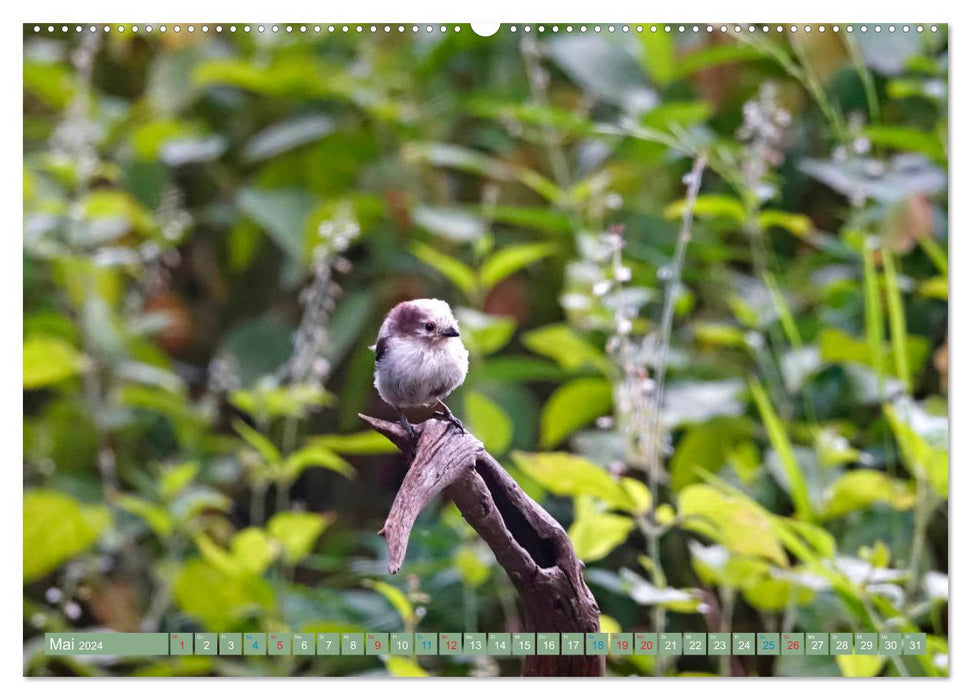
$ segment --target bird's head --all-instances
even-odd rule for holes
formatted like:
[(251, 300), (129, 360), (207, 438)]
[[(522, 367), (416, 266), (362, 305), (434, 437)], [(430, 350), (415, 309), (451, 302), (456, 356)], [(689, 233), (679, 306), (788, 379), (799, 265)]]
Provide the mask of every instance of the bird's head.
[(417, 299), (397, 304), (389, 314), (390, 330), (397, 335), (434, 344), (445, 342), (460, 335), (457, 322), (448, 304), (439, 299)]

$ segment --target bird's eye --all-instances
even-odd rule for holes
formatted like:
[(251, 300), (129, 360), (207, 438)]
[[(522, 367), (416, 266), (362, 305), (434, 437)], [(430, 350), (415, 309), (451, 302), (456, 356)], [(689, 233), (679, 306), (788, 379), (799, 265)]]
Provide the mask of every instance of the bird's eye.
[(426, 331), (431, 332), (435, 330), (435, 324), (431, 322), (429, 322), (424, 325)]

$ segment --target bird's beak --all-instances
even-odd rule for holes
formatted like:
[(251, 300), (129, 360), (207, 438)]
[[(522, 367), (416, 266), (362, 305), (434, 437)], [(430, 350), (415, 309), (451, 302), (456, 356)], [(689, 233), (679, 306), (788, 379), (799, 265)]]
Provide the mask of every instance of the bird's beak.
[(450, 327), (441, 331), (441, 335), (447, 337), (459, 337), (460, 335), (459, 330), (454, 327)]

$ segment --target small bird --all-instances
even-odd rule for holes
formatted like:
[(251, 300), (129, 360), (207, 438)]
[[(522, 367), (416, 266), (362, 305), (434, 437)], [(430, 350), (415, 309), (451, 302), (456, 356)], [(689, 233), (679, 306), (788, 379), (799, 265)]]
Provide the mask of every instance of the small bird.
[(413, 439), (416, 435), (414, 428), (402, 411), (405, 407), (430, 406), (437, 403), (440, 408), (438, 414), (464, 433), (464, 427), (442, 400), (464, 382), (468, 371), (469, 355), (460, 338), (458, 324), (448, 304), (439, 299), (416, 299), (399, 303), (390, 310), (380, 328), (376, 344), (370, 348), (376, 352), (374, 385), (382, 399), (395, 410), (402, 425)]

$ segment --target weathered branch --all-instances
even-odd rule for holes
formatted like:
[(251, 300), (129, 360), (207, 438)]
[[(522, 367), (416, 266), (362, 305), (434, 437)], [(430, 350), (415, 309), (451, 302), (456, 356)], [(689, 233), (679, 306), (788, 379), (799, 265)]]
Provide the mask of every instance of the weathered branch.
[[(381, 532), (388, 541), (390, 573), (397, 573), (404, 559), (410, 533), (419, 512), (439, 493), (443, 491), (492, 550), (518, 592), (523, 607), (525, 632), (595, 632), (599, 630), (599, 609), (582, 576), (582, 566), (565, 531), (541, 506), (529, 497), (471, 433), (460, 433), (444, 420), (432, 419), (416, 427), (418, 439), (414, 442), (400, 424), (360, 415), (361, 419), (395, 443), (406, 454), (415, 454)], [(524, 676), (600, 676), (604, 674), (603, 656), (525, 656), (523, 671)]]

